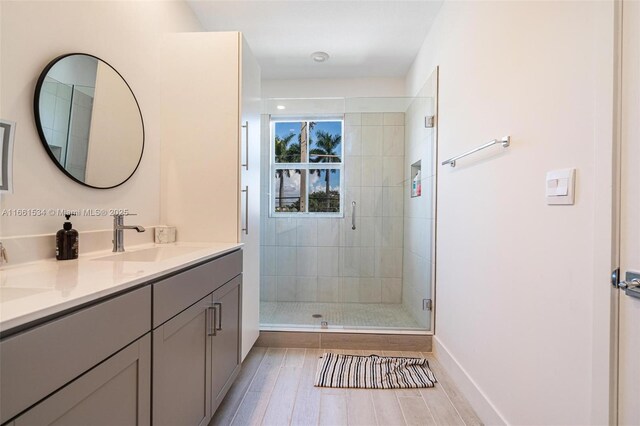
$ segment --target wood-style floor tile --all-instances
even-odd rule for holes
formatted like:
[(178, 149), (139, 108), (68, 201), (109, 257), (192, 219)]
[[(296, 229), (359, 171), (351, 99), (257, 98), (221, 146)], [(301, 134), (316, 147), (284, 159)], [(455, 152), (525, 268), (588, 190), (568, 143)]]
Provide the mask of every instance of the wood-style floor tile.
[[(326, 425), (330, 426), (353, 425), (373, 426), (434, 425), (482, 425), (481, 421), (437, 360), (432, 354), (406, 351), (380, 351), (365, 349), (298, 349), (254, 347), (243, 364), (241, 372), (209, 425), (290, 425), (311, 426)], [(430, 366), (439, 381), (434, 388), (415, 390), (380, 390), (317, 388), (313, 386), (319, 359), (323, 352), (359, 355), (377, 354), (390, 356), (423, 357), (429, 360)]]

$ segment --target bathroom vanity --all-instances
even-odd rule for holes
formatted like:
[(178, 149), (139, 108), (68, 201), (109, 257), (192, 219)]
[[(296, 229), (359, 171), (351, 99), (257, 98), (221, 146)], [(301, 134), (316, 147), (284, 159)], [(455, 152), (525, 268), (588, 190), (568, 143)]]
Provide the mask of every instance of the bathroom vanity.
[(201, 244), (193, 247), (168, 246), (147, 248), (116, 255), (82, 256), (77, 260), (66, 262), (44, 261), (2, 270), (0, 292), (0, 424), (19, 425), (48, 424), (128, 424), (207, 425), (239, 371), (241, 359), (242, 251), (239, 244)]

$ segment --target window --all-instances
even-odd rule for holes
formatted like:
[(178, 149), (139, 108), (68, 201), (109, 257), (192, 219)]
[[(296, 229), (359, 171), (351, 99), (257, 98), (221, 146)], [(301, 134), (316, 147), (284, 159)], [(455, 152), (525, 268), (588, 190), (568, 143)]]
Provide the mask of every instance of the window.
[(341, 216), (343, 200), (343, 119), (291, 120), (274, 120), (271, 124), (271, 215), (311, 214), (329, 216)]

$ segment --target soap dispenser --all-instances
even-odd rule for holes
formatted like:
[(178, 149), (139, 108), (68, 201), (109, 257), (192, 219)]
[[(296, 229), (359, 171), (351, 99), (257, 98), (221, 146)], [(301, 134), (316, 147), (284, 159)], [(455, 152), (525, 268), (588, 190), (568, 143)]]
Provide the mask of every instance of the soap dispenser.
[(79, 235), (78, 231), (74, 230), (70, 221), (71, 214), (64, 214), (67, 220), (64, 224), (62, 229), (57, 232), (56, 237), (56, 260), (69, 260), (78, 258), (78, 253)]

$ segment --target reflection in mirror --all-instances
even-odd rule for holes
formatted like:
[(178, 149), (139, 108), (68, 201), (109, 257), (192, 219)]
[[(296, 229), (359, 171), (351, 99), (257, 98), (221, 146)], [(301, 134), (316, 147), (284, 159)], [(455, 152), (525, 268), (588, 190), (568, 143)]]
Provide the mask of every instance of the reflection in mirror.
[(136, 99), (128, 85), (116, 70), (105, 62), (91, 55), (73, 54), (57, 58), (45, 68), (37, 84), (34, 103), (36, 122), (42, 141), (49, 155), (64, 172), (75, 181), (96, 188), (110, 188), (122, 184), (134, 173), (140, 161), (144, 144), (144, 132), (142, 118)]

